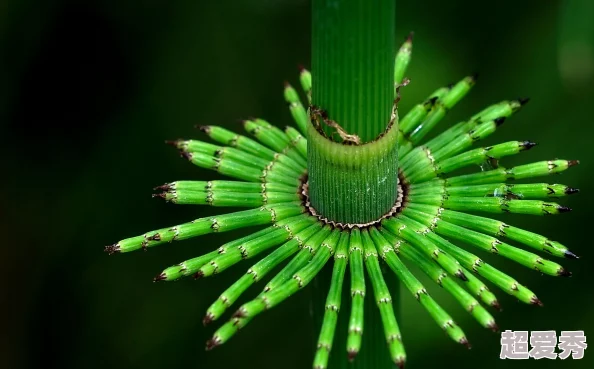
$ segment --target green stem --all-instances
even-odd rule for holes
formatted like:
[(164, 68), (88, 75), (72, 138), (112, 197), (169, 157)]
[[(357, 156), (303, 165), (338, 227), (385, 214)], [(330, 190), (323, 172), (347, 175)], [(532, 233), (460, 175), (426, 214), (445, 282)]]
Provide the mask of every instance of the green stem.
[[(392, 117), (394, 98), (394, 58), (395, 54), (394, 33), (394, 0), (381, 0), (370, 2), (363, 0), (314, 0), (312, 6), (312, 107), (309, 112), (312, 122), (308, 127), (308, 164), (310, 201), (316, 212), (328, 220), (340, 223), (365, 224), (378, 219), (393, 207), (397, 198), (397, 120)], [(357, 136), (360, 141), (354, 145), (344, 144), (337, 136), (345, 138), (345, 134)], [(330, 127), (334, 121), (339, 127)]]
[(371, 141), (384, 131), (389, 121), (394, 95), (393, 89), (395, 46), (394, 34), (395, 20), (395, 0), (314, 0), (312, 4), (312, 79), (314, 83), (312, 91), (312, 103), (326, 110), (330, 118), (336, 121), (349, 133), (356, 134), (365, 142)]
[[(320, 216), (337, 223), (365, 224), (379, 219), (391, 210), (397, 199), (398, 171), (397, 116), (392, 120), (394, 98), (395, 16), (395, 0), (368, 1), (364, 0), (314, 0), (312, 4), (312, 107), (309, 112), (312, 123), (307, 126), (308, 146), (308, 179), (310, 203)], [(364, 330), (361, 350), (353, 362), (349, 364), (346, 349), (351, 302), (350, 289), (346, 278), (331, 357), (328, 368), (393, 368), (379, 312), (370, 285), (364, 308)], [(313, 319), (319, 329), (324, 313), (324, 306), (333, 268), (328, 267), (317, 277), (313, 293)], [(388, 271), (385, 276), (397, 310), (399, 297), (397, 279)], [(354, 135), (360, 141), (355, 144), (345, 144), (345, 134)], [(330, 127), (334, 121), (338, 126)]]

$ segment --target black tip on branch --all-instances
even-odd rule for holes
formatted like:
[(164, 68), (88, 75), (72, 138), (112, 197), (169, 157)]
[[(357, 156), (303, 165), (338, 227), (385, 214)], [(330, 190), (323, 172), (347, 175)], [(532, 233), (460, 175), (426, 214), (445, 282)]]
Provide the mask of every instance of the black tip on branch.
[(180, 151), (180, 156), (190, 161), (192, 158), (192, 154), (188, 152), (184, 151)]
[(537, 145), (537, 143), (529, 141), (523, 141), (520, 145), (523, 151), (524, 150), (528, 150), (532, 148)]
[(477, 80), (479, 75), (477, 71), (476, 73), (475, 73), (470, 76), (469, 77), (472, 83), (476, 83)]
[(466, 337), (462, 337), (458, 342), (463, 345), (468, 349), (471, 349), (471, 346), (469, 342)]
[(572, 273), (568, 271), (564, 268), (560, 268), (557, 272), (558, 277), (559, 276), (566, 277), (571, 277)]
[(505, 122), (506, 118), (507, 117), (498, 117), (500, 118), (496, 118), (494, 121), (497, 127), (498, 126), (499, 126)]
[(532, 305), (536, 305), (541, 307), (545, 305), (534, 295), (530, 300), (530, 302)]
[(499, 332), (499, 329), (495, 321), (492, 321), (488, 323), (487, 326), (490, 330), (496, 333)]
[(214, 316), (210, 312), (206, 314), (202, 321), (203, 325), (206, 326), (212, 322), (213, 320), (214, 322)]
[(580, 164), (580, 161), (578, 160), (569, 160), (568, 163), (568, 167), (570, 167)]
[(400, 357), (395, 360), (395, 364), (397, 365), (399, 369), (403, 369), (405, 365), (405, 359), (404, 357)]
[(491, 303), (491, 306), (499, 312), (503, 311), (502, 310), (501, 306), (497, 300), (496, 300)]
[(407, 36), (405, 40), (405, 42), (411, 42), (411, 44), (414, 38), (414, 31), (411, 31)]
[(530, 101), (530, 98), (526, 97), (527, 98), (519, 98), (517, 99), (521, 106), (525, 105), (526, 104)]
[(357, 351), (353, 350), (348, 350), (347, 355), (349, 362), (353, 362), (356, 357), (358, 353)]
[(164, 193), (152, 194), (151, 197), (154, 198), (159, 197), (163, 199), (166, 199), (166, 192), (162, 192)]
[(210, 134), (211, 128), (210, 126), (206, 125), (196, 125), (195, 128), (196, 128), (203, 132), (207, 134)]
[(573, 259), (579, 259), (579, 256), (578, 256), (569, 250), (565, 250), (564, 255), (566, 258)]
[(303, 73), (305, 70), (306, 69), (303, 64), (298, 64), (298, 69), (300, 73)]
[(574, 194), (579, 192), (581, 191), (577, 188), (567, 187), (564, 191), (565, 194), (569, 195)]
[(177, 140), (167, 140), (163, 141), (166, 142), (164, 143), (170, 145), (176, 148), (179, 148), (179, 144), (184, 140), (179, 139)]
[(166, 274), (163, 272), (161, 273), (155, 277), (153, 278), (153, 282), (156, 282), (166, 280), (167, 278)]
[(170, 184), (166, 183), (167, 184), (162, 184), (164, 185), (154, 187), (153, 190), (158, 190), (167, 191), (171, 189), (171, 188)]
[(104, 251), (108, 253), (110, 255), (117, 253), (119, 253), (121, 250), (119, 245), (118, 244), (115, 244), (111, 245), (105, 246)]
[(560, 205), (558, 206), (557, 207), (557, 211), (560, 213), (564, 213), (572, 211), (572, 209), (568, 207)]
[(209, 351), (213, 349), (221, 344), (220, 340), (218, 337), (214, 337), (206, 342), (206, 351)]

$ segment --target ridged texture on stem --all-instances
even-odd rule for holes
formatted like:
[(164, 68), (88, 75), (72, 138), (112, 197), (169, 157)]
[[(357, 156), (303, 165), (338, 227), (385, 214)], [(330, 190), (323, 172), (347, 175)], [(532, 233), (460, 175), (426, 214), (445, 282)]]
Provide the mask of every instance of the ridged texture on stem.
[(398, 195), (397, 186), (398, 173), (397, 124), (391, 127), (389, 131), (377, 141), (359, 146), (346, 145), (329, 141), (319, 133), (310, 125), (308, 132), (308, 144), (309, 194), (311, 204), (319, 215), (331, 221), (340, 223), (363, 224), (376, 220), (388, 213), (395, 203)]
[[(394, 36), (395, 14), (395, 0), (380, 0), (371, 2), (364, 0), (314, 0), (312, 6), (312, 105), (325, 113), (325, 118), (335, 122), (343, 131), (319, 121), (319, 128), (325, 135), (321, 134), (311, 123), (307, 125), (308, 150), (309, 198), (311, 205), (321, 217), (336, 223), (365, 224), (379, 219), (393, 208), (398, 196), (398, 122), (397, 113), (393, 111), (395, 72), (394, 64), (395, 46)], [(389, 368), (394, 364), (390, 361), (378, 310), (371, 292), (365, 299), (365, 313), (361, 322), (366, 328), (365, 340), (359, 342), (365, 347), (355, 364), (357, 368)], [(330, 361), (328, 368), (344, 368), (348, 366), (345, 356)], [(344, 134), (355, 135), (362, 145), (342, 145)], [(337, 334), (339, 341), (354, 334), (351, 328), (349, 333), (342, 331)], [(356, 352), (347, 346), (351, 360), (358, 354), (360, 346)], [(323, 299), (313, 299), (314, 305), (320, 305)], [(347, 315), (343, 314), (342, 319), (345, 325)], [(361, 331), (352, 338), (361, 337)], [(393, 283), (393, 287), (397, 292), (397, 284)], [(393, 125), (385, 132), (391, 121)]]
[(365, 142), (371, 141), (386, 129), (389, 122), (394, 95), (393, 87), (395, 46), (394, 34), (395, 16), (395, 0), (378, 0), (374, 1), (360, 0), (314, 0), (312, 4), (312, 77), (314, 85), (312, 99), (313, 105), (321, 107), (328, 112), (329, 118), (339, 123), (347, 133), (356, 134)]

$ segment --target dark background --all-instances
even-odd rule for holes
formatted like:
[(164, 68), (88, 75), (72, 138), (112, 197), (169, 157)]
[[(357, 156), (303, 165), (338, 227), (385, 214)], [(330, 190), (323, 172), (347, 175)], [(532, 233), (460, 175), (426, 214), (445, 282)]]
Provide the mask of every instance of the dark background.
[[(227, 209), (173, 206), (150, 198), (152, 186), (179, 179), (213, 179), (218, 175), (191, 166), (162, 140), (183, 137), (202, 137), (193, 124), (216, 124), (239, 129), (236, 119), (258, 115), (282, 127), (291, 121), (281, 94), (284, 79), (297, 84), (297, 64), (309, 65), (310, 3), (304, 0), (218, 1), (51, 1), (13, 0), (0, 3), (0, 108), (2, 183), (0, 214), (2, 249), (0, 360), (1, 368), (306, 368), (311, 366), (311, 330), (307, 290), (257, 319), (229, 343), (212, 352), (204, 352), (204, 343), (216, 327), (202, 327), (202, 314), (218, 294), (245, 271), (245, 264), (209, 280), (154, 284), (151, 278), (165, 267), (210, 250), (242, 233), (216, 235), (141, 252), (107, 257), (102, 246), (133, 235)], [(436, 88), (476, 71), (482, 74), (476, 87), (439, 127), (447, 126), (500, 99), (530, 96), (533, 100), (486, 143), (528, 139), (541, 143), (536, 149), (505, 161), (505, 165), (555, 158), (581, 159), (581, 165), (547, 181), (564, 183), (581, 189), (582, 193), (561, 201), (575, 210), (557, 217), (505, 216), (506, 221), (542, 233), (571, 247), (582, 259), (560, 261), (575, 274), (569, 279), (547, 277), (505, 261), (503, 269), (536, 292), (545, 305), (544, 309), (524, 305), (496, 290), (505, 312), (494, 314), (502, 330), (583, 330), (594, 338), (594, 298), (592, 283), (594, 185), (591, 181), (594, 83), (594, 2), (587, 0), (561, 1), (505, 1), (492, 2), (450, 1), (398, 1), (397, 38), (416, 31), (413, 62), (407, 74), (412, 80), (401, 103), (404, 112)], [(428, 285), (467, 333), (474, 348), (468, 352), (445, 336), (407, 291), (402, 291), (401, 325), (411, 368), (594, 367), (592, 347), (582, 360), (499, 361), (499, 336), (483, 329), (450, 298)], [(336, 342), (334, 354), (342, 354), (344, 342)]]

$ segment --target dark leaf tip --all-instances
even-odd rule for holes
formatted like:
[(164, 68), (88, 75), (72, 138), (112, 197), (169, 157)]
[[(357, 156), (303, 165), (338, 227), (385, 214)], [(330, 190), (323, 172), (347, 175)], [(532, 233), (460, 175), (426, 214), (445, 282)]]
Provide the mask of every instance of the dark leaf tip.
[(197, 125), (196, 128), (197, 128), (201, 131), (207, 134), (209, 134), (211, 130), (211, 127), (207, 125)]
[(544, 306), (544, 305), (541, 300), (539, 300), (535, 295), (530, 299), (530, 303), (534, 305), (540, 306), (540, 307)]
[(214, 337), (206, 342), (206, 350), (209, 351), (220, 345), (220, 340), (218, 337)]
[(580, 164), (580, 161), (578, 160), (570, 160), (567, 162), (568, 166), (569, 167), (570, 167)]
[(492, 321), (488, 323), (487, 326), (490, 330), (496, 333), (499, 332), (499, 328), (495, 322), (496, 321)]
[(119, 245), (118, 244), (115, 244), (111, 245), (105, 246), (104, 251), (108, 253), (110, 255), (117, 253), (119, 253), (121, 250)]
[(569, 195), (577, 193), (578, 193), (581, 191), (577, 188), (567, 187), (564, 191), (565, 194)]
[(170, 184), (166, 183), (166, 184), (159, 186), (154, 187), (153, 190), (160, 190), (167, 191), (171, 189), (171, 188)]
[(498, 117), (500, 118), (496, 118), (494, 121), (497, 126), (499, 126), (505, 122), (506, 118), (507, 117)]
[(471, 349), (471, 345), (467, 339), (466, 337), (462, 337), (459, 341), (460, 344), (464, 345), (467, 349)]
[(184, 151), (180, 151), (180, 155), (184, 158), (188, 160), (191, 160), (192, 158), (192, 154), (188, 152)]
[(167, 144), (177, 148), (179, 148), (179, 143), (183, 140), (164, 140), (165, 144)]
[(214, 319), (214, 316), (210, 312), (206, 314), (202, 321), (203, 325), (206, 326), (211, 323)]
[(529, 141), (525, 141), (521, 143), (521, 145), (523, 150), (528, 150), (532, 148), (537, 145), (537, 143)]
[(579, 259), (579, 256), (578, 256), (569, 250), (565, 250), (564, 255), (566, 258), (575, 259)]

